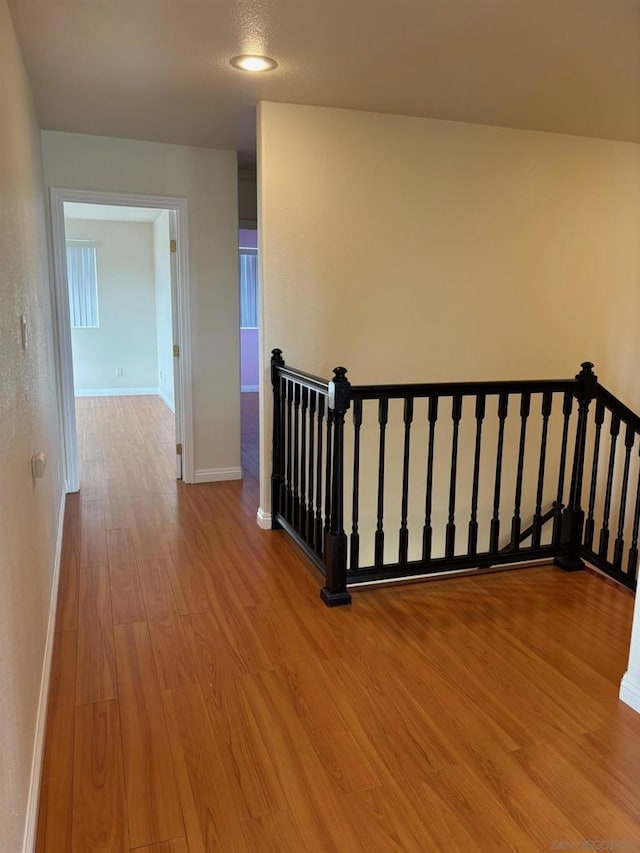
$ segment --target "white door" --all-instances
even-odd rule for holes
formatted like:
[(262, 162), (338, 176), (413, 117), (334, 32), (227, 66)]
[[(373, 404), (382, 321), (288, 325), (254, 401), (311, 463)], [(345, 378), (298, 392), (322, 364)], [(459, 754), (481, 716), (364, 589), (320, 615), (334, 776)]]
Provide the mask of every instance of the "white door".
[(171, 294), (171, 308), (173, 343), (173, 370), (176, 448), (176, 479), (183, 479), (183, 460), (182, 455), (183, 427), (181, 415), (182, 411), (182, 394), (180, 360), (181, 356), (180, 347), (180, 326), (178, 290), (177, 211), (170, 211), (169, 220), (170, 244)]

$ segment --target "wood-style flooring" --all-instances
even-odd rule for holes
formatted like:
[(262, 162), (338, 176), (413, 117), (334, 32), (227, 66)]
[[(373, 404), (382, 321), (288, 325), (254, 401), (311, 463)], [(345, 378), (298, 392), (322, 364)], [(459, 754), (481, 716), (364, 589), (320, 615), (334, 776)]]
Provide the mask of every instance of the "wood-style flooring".
[(247, 477), (246, 481), (186, 486), (174, 480), (172, 419), (158, 398), (92, 398), (77, 400), (83, 488), (68, 499), (37, 845), (39, 853), (134, 851), (141, 853), (360, 851), (536, 851), (579, 849), (584, 840), (626, 844), (629, 850), (640, 849), (640, 717), (617, 700), (620, 680), (626, 667), (633, 598), (589, 572), (569, 574), (547, 567), (355, 593), (352, 607), (329, 610), (319, 600), (320, 579), (283, 532), (262, 531), (254, 523), (257, 503), (255, 396), (244, 399)]

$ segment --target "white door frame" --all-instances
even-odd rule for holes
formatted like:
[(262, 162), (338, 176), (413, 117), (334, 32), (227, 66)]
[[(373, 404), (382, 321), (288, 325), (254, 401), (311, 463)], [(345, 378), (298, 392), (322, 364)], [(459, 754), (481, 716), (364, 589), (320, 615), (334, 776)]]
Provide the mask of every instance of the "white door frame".
[(188, 208), (187, 198), (181, 198), (58, 188), (50, 188), (50, 201), (54, 300), (56, 320), (54, 331), (54, 341), (56, 352), (56, 370), (60, 394), (66, 491), (73, 492), (80, 490), (70, 320), (68, 295), (64, 214), (64, 202), (73, 202), (162, 209), (175, 211), (177, 225), (176, 277), (178, 317), (176, 326), (180, 339), (173, 341), (181, 348), (178, 363), (181, 391), (175, 402), (176, 433), (182, 438), (182, 477), (185, 482), (194, 483), (195, 469), (193, 437), (192, 366), (188, 224), (187, 220)]

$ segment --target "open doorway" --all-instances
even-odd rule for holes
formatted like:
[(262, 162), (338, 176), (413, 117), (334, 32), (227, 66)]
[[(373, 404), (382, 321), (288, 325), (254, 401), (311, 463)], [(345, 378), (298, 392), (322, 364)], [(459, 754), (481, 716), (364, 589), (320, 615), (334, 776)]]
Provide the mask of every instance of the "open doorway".
[(132, 469), (132, 460), (140, 459), (149, 449), (153, 465), (146, 470), (163, 479), (174, 474), (181, 479), (181, 454), (176, 454), (175, 387), (180, 376), (174, 377), (170, 226), (171, 210), (64, 202), (64, 218), (75, 403), (81, 489), (91, 485), (94, 467), (118, 476), (119, 463), (127, 458), (126, 468)]
[(253, 228), (240, 228), (239, 233), (240, 338), (241, 348), (240, 360), (241, 374), (241, 425), (242, 467), (245, 480), (259, 480), (259, 305), (257, 265), (257, 230)]
[[(89, 429), (95, 453), (95, 431), (99, 428), (126, 441), (126, 431), (131, 431), (131, 449), (139, 437), (141, 447), (151, 443), (158, 452), (152, 457), (165, 474), (161, 461), (164, 454), (174, 476), (192, 483), (193, 471), (188, 290), (186, 232), (186, 201), (147, 197), (53, 189), (51, 193), (52, 233), (54, 254), (58, 360), (65, 455), (65, 476), (68, 492), (80, 489), (79, 432)], [(136, 452), (127, 452), (130, 467), (136, 468)], [(147, 468), (140, 476), (154, 473)]]

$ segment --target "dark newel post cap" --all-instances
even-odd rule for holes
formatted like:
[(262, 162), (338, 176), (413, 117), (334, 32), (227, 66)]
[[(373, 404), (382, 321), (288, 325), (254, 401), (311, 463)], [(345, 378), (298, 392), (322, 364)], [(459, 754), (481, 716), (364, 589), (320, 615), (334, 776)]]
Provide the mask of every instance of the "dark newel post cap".
[(596, 397), (598, 384), (597, 376), (593, 373), (594, 363), (586, 361), (581, 364), (581, 371), (574, 378), (580, 383), (580, 387), (576, 394), (576, 398), (588, 401)]
[(333, 382), (341, 382), (348, 381), (346, 377), (347, 372), (347, 368), (340, 366), (333, 369), (334, 377)]
[(278, 363), (284, 363), (282, 357), (282, 350), (278, 348), (274, 348), (271, 352), (272, 360)]
[(582, 369), (580, 374), (576, 378), (581, 375), (593, 375), (594, 364), (588, 361), (586, 361), (580, 364)]

